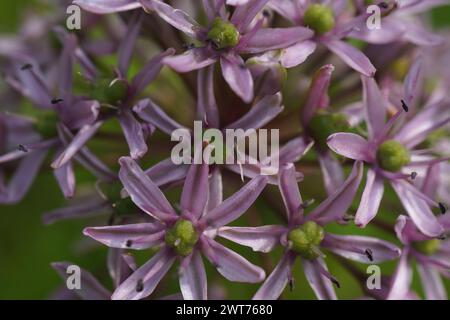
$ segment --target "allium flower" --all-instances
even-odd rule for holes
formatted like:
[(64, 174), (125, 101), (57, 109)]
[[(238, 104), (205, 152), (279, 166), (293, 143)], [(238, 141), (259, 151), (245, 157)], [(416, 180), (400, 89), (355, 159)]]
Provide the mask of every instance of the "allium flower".
[[(387, 298), (390, 299), (402, 299), (409, 293), (413, 275), (412, 266), (412, 260), (416, 260), (416, 265), (419, 273), (426, 298), (432, 300), (447, 300), (447, 295), (441, 279), (441, 275), (450, 279), (450, 240), (432, 238), (425, 235), (418, 230), (410, 218), (402, 215), (398, 217), (395, 229), (398, 237), (404, 245), (398, 266), (391, 283), (391, 289)], [(439, 219), (447, 232), (450, 232), (450, 220), (448, 214)]]
[[(420, 46), (433, 46), (441, 44), (443, 39), (439, 36), (425, 29), (421, 21), (415, 16), (430, 10), (432, 8), (448, 4), (447, 0), (405, 0), (400, 1), (388, 1), (395, 4), (389, 13), (382, 17), (381, 22), (381, 28), (377, 29), (361, 28), (354, 28), (348, 36), (362, 40), (372, 44), (386, 44), (401, 41), (407, 41)], [(364, 12), (368, 2), (361, 0), (354, 1), (359, 9)], [(384, 3), (389, 8), (389, 4), (385, 1), (371, 1), (379, 6)]]
[(368, 130), (369, 141), (354, 133), (338, 133), (331, 135), (328, 139), (328, 146), (335, 152), (348, 158), (365, 162), (371, 165), (367, 174), (367, 180), (359, 208), (356, 214), (355, 223), (362, 227), (367, 225), (377, 214), (384, 191), (384, 180), (389, 181), (409, 215), (419, 229), (425, 234), (432, 237), (440, 236), (444, 230), (431, 210), (429, 206), (438, 207), (445, 213), (445, 206), (435, 201), (421, 191), (407, 180), (413, 179), (417, 174), (408, 168), (420, 165), (425, 166), (441, 161), (447, 161), (447, 158), (428, 161), (416, 161), (415, 156), (422, 153), (417, 147), (432, 132), (450, 122), (449, 102), (444, 100), (440, 101), (428, 106), (406, 122), (399, 125), (409, 109), (416, 105), (420, 81), (420, 60), (417, 60), (411, 68), (404, 85), (404, 98), (402, 102), (404, 110), (400, 110), (385, 123), (387, 104), (374, 79), (362, 77), (364, 100)]
[(312, 32), (304, 27), (284, 28), (263, 28), (264, 16), (255, 22), (252, 22), (269, 0), (250, 0), (244, 5), (237, 7), (231, 17), (227, 16), (223, 1), (203, 2), (208, 19), (208, 25), (204, 27), (200, 25), (184, 12), (160, 1), (154, 0), (142, 0), (144, 8), (155, 11), (161, 18), (193, 39), (200, 43), (200, 47), (193, 44), (191, 49), (182, 55), (165, 58), (163, 62), (179, 72), (188, 72), (206, 67), (220, 61), (223, 76), (233, 91), (247, 103), (252, 101), (254, 94), (254, 86), (251, 74), (240, 55), (261, 53), (271, 50), (285, 48), (294, 43), (311, 37)]
[(304, 215), (303, 209), (304, 205), (294, 175), (294, 168), (292, 164), (284, 167), (279, 177), (279, 186), (286, 209), (288, 223), (287, 226), (267, 226), (251, 228), (241, 227), (223, 227), (218, 230), (219, 236), (250, 247), (255, 251), (268, 252), (281, 243), (285, 248), (285, 252), (280, 262), (255, 295), (253, 299), (278, 299), (288, 282), (292, 280), (291, 270), (296, 258), (301, 256), (303, 264), (304, 271), (309, 283), (319, 299), (337, 299), (332, 284), (339, 286), (338, 281), (328, 272), (321, 249), (327, 249), (345, 258), (365, 263), (376, 263), (397, 258), (400, 254), (400, 249), (384, 241), (374, 238), (358, 236), (344, 236), (326, 233), (324, 228), (327, 224), (338, 221), (343, 221), (346, 213), (352, 202), (361, 180), (363, 167), (362, 162), (356, 162), (352, 171), (343, 185), (317, 207), (309, 215)]
[(219, 203), (221, 197), (214, 188), (209, 190), (208, 176), (209, 174), (208, 165), (192, 165), (186, 178), (180, 202), (181, 210), (179, 216), (160, 190), (145, 174), (131, 158), (120, 158), (121, 169), (119, 175), (122, 183), (136, 205), (155, 219), (155, 222), (84, 229), (85, 234), (111, 247), (127, 249), (144, 249), (161, 245), (160, 251), (134, 273), (117, 288), (112, 297), (114, 299), (140, 299), (150, 295), (176, 259), (180, 259), (180, 289), (185, 299), (207, 299), (206, 275), (202, 261), (201, 254), (205, 255), (221, 274), (230, 281), (247, 282), (253, 283), (262, 281), (266, 275), (263, 270), (255, 266), (239, 255), (213, 240), (214, 230), (233, 221), (243, 214), (256, 199), (267, 183), (267, 178), (262, 176), (256, 177), (235, 194), (223, 202)]
[[(288, 68), (297, 66), (305, 61), (316, 49), (318, 44), (322, 44), (339, 57), (348, 65), (365, 76), (374, 76), (376, 69), (365, 55), (355, 47), (341, 40), (348, 36), (353, 29), (360, 27), (367, 21), (368, 14), (364, 13), (349, 20), (347, 16), (346, 8), (347, 4), (345, 1), (333, 1), (273, 0), (269, 2), (269, 6), (292, 23), (296, 25), (310, 28), (314, 33), (306, 40), (300, 37), (292, 46), (286, 47), (280, 52), (280, 60), (283, 66)], [(383, 11), (387, 10), (381, 7)]]

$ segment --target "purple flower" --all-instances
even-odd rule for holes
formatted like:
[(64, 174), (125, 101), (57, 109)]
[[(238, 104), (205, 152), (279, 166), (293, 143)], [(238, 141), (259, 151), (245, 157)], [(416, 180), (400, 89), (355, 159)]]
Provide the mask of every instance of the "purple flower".
[(134, 273), (117, 288), (112, 297), (114, 299), (141, 299), (151, 294), (176, 259), (180, 259), (180, 288), (185, 299), (207, 299), (206, 275), (201, 256), (203, 254), (227, 280), (252, 283), (262, 281), (266, 275), (263, 270), (255, 266), (239, 255), (213, 240), (216, 229), (233, 221), (242, 215), (252, 204), (266, 185), (268, 178), (260, 176), (253, 179), (234, 195), (219, 204), (220, 197), (214, 188), (209, 188), (208, 176), (209, 172), (208, 165), (191, 165), (184, 186), (180, 201), (181, 211), (178, 215), (158, 187), (145, 174), (131, 158), (120, 158), (121, 169), (119, 176), (125, 188), (136, 205), (155, 219), (154, 223), (144, 223), (84, 229), (85, 234), (113, 248), (132, 249), (143, 249), (160, 246), (160, 251)]
[(347, 3), (340, 1), (333, 1), (331, 4), (329, 1), (275, 0), (269, 1), (269, 6), (292, 23), (296, 25), (308, 27), (314, 32), (308, 39), (300, 38), (291, 46), (284, 48), (280, 53), (280, 60), (283, 66), (289, 68), (294, 67), (304, 62), (316, 49), (318, 44), (322, 44), (339, 57), (348, 65), (365, 76), (372, 76), (377, 72), (375, 68), (369, 60), (363, 53), (353, 46), (341, 40), (348, 36), (353, 29), (364, 25), (369, 15), (365, 13), (348, 20), (346, 9)]
[(255, 295), (253, 299), (277, 299), (281, 294), (287, 283), (293, 280), (291, 270), (296, 258), (301, 256), (305, 274), (312, 288), (319, 299), (337, 299), (332, 284), (333, 283), (339, 286), (338, 282), (329, 272), (323, 259), (324, 255), (320, 249), (326, 249), (345, 258), (364, 263), (376, 263), (397, 258), (401, 250), (387, 242), (374, 238), (358, 236), (342, 236), (324, 232), (324, 226), (333, 222), (342, 222), (347, 211), (351, 204), (358, 189), (363, 174), (363, 166), (362, 162), (356, 162), (352, 171), (343, 185), (318, 206), (309, 214), (305, 216), (303, 212), (306, 206), (301, 197), (297, 182), (294, 176), (294, 165), (288, 165), (283, 168), (279, 177), (279, 186), (286, 209), (288, 223), (287, 226), (279, 226), (275, 225), (251, 228), (239, 227), (223, 227), (218, 229), (218, 235), (234, 242), (251, 247), (255, 251), (268, 252), (281, 243), (285, 248), (284, 255), (272, 273)]
[[(395, 1), (395, 6), (389, 14), (384, 16), (381, 20), (381, 28), (377, 29), (370, 29), (366, 27), (354, 28), (348, 36), (365, 41), (372, 44), (387, 44), (402, 41), (407, 41), (420, 46), (433, 46), (441, 44), (443, 39), (439, 36), (425, 29), (421, 21), (414, 16), (423, 13), (431, 9), (431, 8), (448, 4), (448, 0), (420, 0), (416, 1)], [(358, 1), (357, 6), (362, 11), (366, 11), (364, 1)], [(379, 6), (383, 1), (375, 1)]]
[(163, 62), (179, 72), (188, 72), (206, 67), (220, 61), (223, 76), (233, 91), (247, 103), (253, 99), (254, 93), (254, 86), (251, 74), (240, 54), (253, 54), (265, 52), (271, 50), (284, 48), (294, 43), (311, 37), (312, 32), (304, 27), (284, 28), (262, 28), (264, 17), (254, 20), (257, 15), (269, 0), (250, 0), (244, 5), (238, 6), (229, 20), (224, 5), (224, 1), (203, 1), (209, 24), (205, 27), (200, 25), (184, 12), (160, 1), (154, 0), (143, 0), (142, 5), (149, 10), (153, 10), (165, 21), (200, 43), (200, 47), (194, 46), (182, 55), (165, 58)]
[[(412, 261), (415, 260), (425, 294), (426, 299), (433, 300), (447, 300), (447, 295), (440, 275), (450, 279), (450, 240), (442, 240), (426, 236), (417, 229), (411, 219), (402, 215), (398, 217), (395, 229), (398, 237), (404, 245), (400, 259), (392, 280), (388, 299), (402, 299), (409, 294), (413, 274), (412, 265)], [(446, 216), (441, 216), (440, 221), (448, 232), (450, 229), (450, 219)]]
[(447, 158), (427, 161), (417, 161), (416, 156), (424, 152), (415, 149), (432, 132), (450, 122), (450, 115), (448, 111), (448, 101), (442, 100), (428, 106), (406, 122), (399, 125), (411, 109), (416, 107), (420, 81), (421, 60), (417, 60), (411, 68), (404, 85), (404, 98), (402, 102), (404, 110), (400, 110), (385, 123), (386, 103), (374, 79), (362, 76), (364, 100), (369, 139), (367, 140), (357, 134), (349, 133), (338, 133), (331, 135), (328, 139), (328, 146), (335, 152), (348, 158), (365, 162), (371, 165), (367, 174), (367, 181), (355, 219), (355, 223), (362, 227), (367, 225), (377, 214), (384, 191), (384, 180), (389, 181), (412, 220), (423, 233), (432, 237), (438, 236), (444, 231), (429, 206), (439, 207), (442, 211), (443, 206), (429, 197), (408, 181), (415, 178), (416, 173), (409, 168), (416, 166), (425, 166), (448, 160)]

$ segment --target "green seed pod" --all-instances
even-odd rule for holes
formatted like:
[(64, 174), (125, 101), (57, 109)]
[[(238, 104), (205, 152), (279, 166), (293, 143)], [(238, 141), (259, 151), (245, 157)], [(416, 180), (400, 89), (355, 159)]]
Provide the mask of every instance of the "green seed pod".
[(220, 18), (216, 18), (213, 22), (212, 26), (210, 30), (207, 35), (208, 39), (211, 40), (218, 49), (223, 49), (233, 47), (239, 43), (240, 35), (237, 29), (232, 23), (226, 22)]
[(304, 15), (303, 19), (305, 26), (308, 26), (318, 34), (321, 35), (326, 33), (332, 30), (335, 25), (335, 21), (332, 9), (327, 6), (319, 4), (311, 4), (307, 9)]
[(176, 223), (171, 229), (166, 232), (165, 239), (166, 244), (174, 249), (179, 255), (183, 256), (187, 256), (193, 251), (194, 247), (197, 242), (199, 237), (192, 223), (188, 220), (180, 219)]
[(309, 260), (317, 258), (319, 255), (317, 247), (319, 246), (322, 241), (324, 237), (324, 231), (322, 227), (313, 221), (309, 221), (297, 228), (290, 231), (288, 235), (288, 239), (292, 245), (291, 249), (300, 254), (304, 258)]
[(312, 118), (308, 127), (308, 132), (310, 136), (314, 139), (316, 145), (320, 148), (327, 148), (326, 142), (329, 136), (334, 133), (339, 132), (345, 132), (350, 130), (350, 126), (347, 119), (346, 115), (339, 113), (329, 113), (322, 111), (318, 111)]

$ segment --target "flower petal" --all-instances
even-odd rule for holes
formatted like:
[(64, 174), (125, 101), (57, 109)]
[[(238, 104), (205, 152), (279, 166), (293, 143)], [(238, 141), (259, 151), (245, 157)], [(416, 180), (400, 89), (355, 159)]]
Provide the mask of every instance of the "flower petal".
[(338, 154), (351, 159), (361, 161), (372, 162), (372, 157), (370, 157), (370, 147), (368, 142), (362, 137), (356, 134), (352, 133), (335, 133), (328, 137), (327, 143), (331, 150)]
[(100, 14), (105, 14), (117, 12), (124, 11), (132, 10), (140, 7), (141, 5), (139, 1), (135, 0), (74, 0), (73, 3), (80, 6), (85, 10), (93, 13)]
[(321, 169), (325, 187), (328, 195), (333, 194), (344, 182), (344, 175), (342, 167), (340, 163), (331, 153), (327, 151), (328, 152), (321, 152), (319, 155), (319, 162)]
[(188, 264), (180, 269), (180, 273), (179, 282), (181, 291), (185, 300), (207, 300), (207, 282), (205, 269), (203, 264), (201, 255), (199, 250), (194, 250), (191, 257), (185, 258), (190, 260)]
[(422, 285), (424, 289), (426, 298), (428, 300), (447, 300), (447, 296), (445, 288), (443, 282), (439, 273), (437, 269), (433, 267), (418, 263), (417, 265), (418, 271), (420, 275)]
[(54, 174), (61, 189), (65, 198), (69, 198), (74, 196), (75, 190), (75, 176), (72, 163), (73, 162), (69, 161), (61, 167), (54, 170)]
[(315, 52), (317, 45), (314, 41), (307, 40), (305, 41), (299, 42), (291, 46), (284, 48), (281, 53), (281, 64), (286, 68), (292, 68), (297, 66), (301, 64), (306, 61), (306, 60), (311, 54)]
[(221, 62), (222, 72), (224, 78), (231, 88), (244, 102), (249, 103), (252, 101), (254, 94), (254, 85), (253, 80), (251, 74), (249, 70), (245, 65), (244, 60), (239, 56), (233, 55), (229, 55), (226, 57), (221, 57), (220, 62)]
[(296, 173), (295, 168), (293, 164), (289, 164), (282, 168), (278, 179), (278, 183), (279, 187), (283, 200), (286, 210), (287, 217), (289, 222), (298, 221), (303, 218), (303, 210), (302, 206), (303, 201), (300, 193), (297, 180), (295, 174)]
[(133, 249), (138, 250), (150, 248), (158, 245), (162, 243), (165, 235), (165, 229), (163, 225), (158, 223), (139, 223), (137, 224), (119, 225), (100, 227), (89, 227), (84, 229), (83, 233), (88, 236), (112, 248)]
[(397, 268), (391, 281), (391, 289), (388, 295), (387, 300), (402, 300), (409, 295), (412, 279), (412, 270), (408, 260), (409, 258), (409, 250), (405, 248), (402, 252)]
[(197, 91), (197, 118), (202, 121), (205, 121), (209, 128), (219, 128), (220, 124), (219, 113), (216, 101), (214, 94), (214, 66), (209, 66), (211, 67), (204, 68), (198, 71), (197, 84), (198, 82)]
[(364, 227), (375, 217), (378, 212), (379, 207), (384, 193), (384, 180), (382, 176), (376, 174), (376, 172), (372, 168), (368, 168), (366, 185), (363, 192), (360, 204), (356, 213), (355, 218), (355, 224), (360, 227)]
[(185, 212), (188, 216), (192, 216), (197, 219), (198, 219), (202, 216), (207, 203), (208, 195), (208, 190), (209, 186), (208, 181), (209, 169), (209, 165), (204, 161), (202, 161), (202, 164), (192, 164), (189, 170), (184, 184), (180, 204), (184, 215)]
[(119, 161), (121, 167), (119, 173), (119, 177), (129, 195), (130, 195), (134, 203), (144, 211), (151, 215), (155, 218), (161, 220), (165, 220), (177, 217), (174, 210), (162, 192), (147, 175), (146, 175), (135, 161), (128, 157), (122, 157)]
[(62, 220), (81, 217), (87, 217), (92, 215), (96, 215), (111, 211), (111, 205), (106, 201), (102, 199), (97, 199), (93, 200), (87, 201), (74, 205), (56, 209), (47, 213), (43, 217), (43, 223), (47, 225)]
[(305, 275), (311, 287), (315, 293), (318, 299), (323, 300), (337, 300), (337, 297), (333, 287), (333, 285), (329, 278), (325, 277), (320, 270), (328, 271), (326, 265), (322, 258), (318, 258), (310, 261), (304, 258), (303, 263)]
[(144, 15), (140, 10), (133, 14), (133, 15), (128, 23), (127, 29), (122, 41), (119, 46), (118, 51), (118, 69), (121, 77), (126, 79), (135, 44), (140, 32), (141, 28), (142, 22)]
[(153, 166), (145, 171), (145, 173), (158, 187), (170, 185), (177, 182), (184, 180), (190, 167), (189, 165), (178, 165), (174, 164), (171, 158), (167, 158)]
[[(144, 298), (150, 295), (154, 290), (164, 276), (169, 270), (175, 260), (176, 257), (169, 248), (165, 247), (152, 257), (151, 259), (138, 269), (116, 289), (111, 298), (114, 300), (136, 300)], [(141, 289), (143, 290), (136, 290)]]
[(369, 133), (369, 138), (372, 139), (379, 135), (382, 131), (385, 125), (386, 111), (387, 109), (385, 100), (375, 80), (369, 77), (361, 76), (363, 87), (363, 93), (367, 124)]
[(256, 283), (263, 281), (265, 277), (265, 271), (259, 267), (254, 265), (240, 255), (211, 239), (208, 239), (203, 242), (204, 248), (203, 252), (211, 263), (216, 267), (219, 273), (223, 275), (227, 279), (235, 282)]
[(178, 55), (163, 58), (163, 63), (167, 65), (176, 71), (182, 73), (184, 73), (204, 68), (209, 66), (213, 64), (217, 61), (214, 57), (210, 56), (206, 50), (202, 48), (196, 48), (185, 51), (185, 53)]
[(282, 235), (286, 230), (286, 228), (282, 226), (274, 225), (267, 225), (269, 226), (255, 227), (222, 227), (218, 229), (217, 234), (219, 236), (239, 244), (250, 247), (255, 251), (265, 253), (269, 252), (276, 246), (280, 243), (280, 239)]

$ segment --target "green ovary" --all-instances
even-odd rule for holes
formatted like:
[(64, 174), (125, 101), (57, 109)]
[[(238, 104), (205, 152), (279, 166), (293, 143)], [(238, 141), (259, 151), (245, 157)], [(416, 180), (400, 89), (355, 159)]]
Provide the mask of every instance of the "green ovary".
[(309, 27), (314, 30), (318, 34), (324, 34), (332, 30), (335, 25), (335, 21), (332, 9), (327, 6), (319, 4), (313, 4), (308, 7), (304, 15), (304, 25)]
[(290, 248), (294, 251), (298, 253), (304, 258), (310, 260), (317, 258), (319, 256), (318, 247), (324, 238), (324, 232), (323, 228), (313, 221), (309, 221), (297, 228), (290, 231), (288, 235), (288, 239), (291, 243), (292, 247)]
[(350, 126), (346, 117), (344, 114), (336, 113), (327, 113), (322, 111), (318, 111), (311, 120), (308, 129), (310, 135), (314, 140), (317, 146), (321, 148), (326, 148), (327, 138), (332, 134), (338, 132), (345, 132), (349, 130)]
[(210, 30), (207, 35), (208, 39), (211, 40), (218, 49), (223, 49), (233, 47), (239, 43), (240, 35), (237, 29), (232, 23), (226, 22), (220, 18), (216, 18), (213, 22), (212, 26)]
[(183, 256), (187, 256), (193, 251), (194, 247), (198, 240), (198, 235), (192, 223), (188, 220), (180, 219), (176, 223), (172, 228), (167, 231), (165, 237), (165, 241), (168, 246), (173, 248), (179, 255)]
[(105, 103), (113, 105), (123, 102), (126, 98), (128, 93), (128, 85), (125, 80), (115, 79), (117, 80), (109, 79), (101, 79), (97, 81), (92, 89), (92, 97), (101, 103)]
[(436, 239), (430, 239), (432, 240), (418, 241), (413, 243), (413, 247), (418, 251), (426, 255), (431, 255), (435, 253), (439, 250), (440, 244), (440, 240)]
[(377, 159), (379, 164), (382, 169), (392, 172), (398, 171), (410, 162), (410, 154), (407, 148), (397, 141), (393, 140), (388, 140), (383, 143), (379, 146), (377, 153)]

